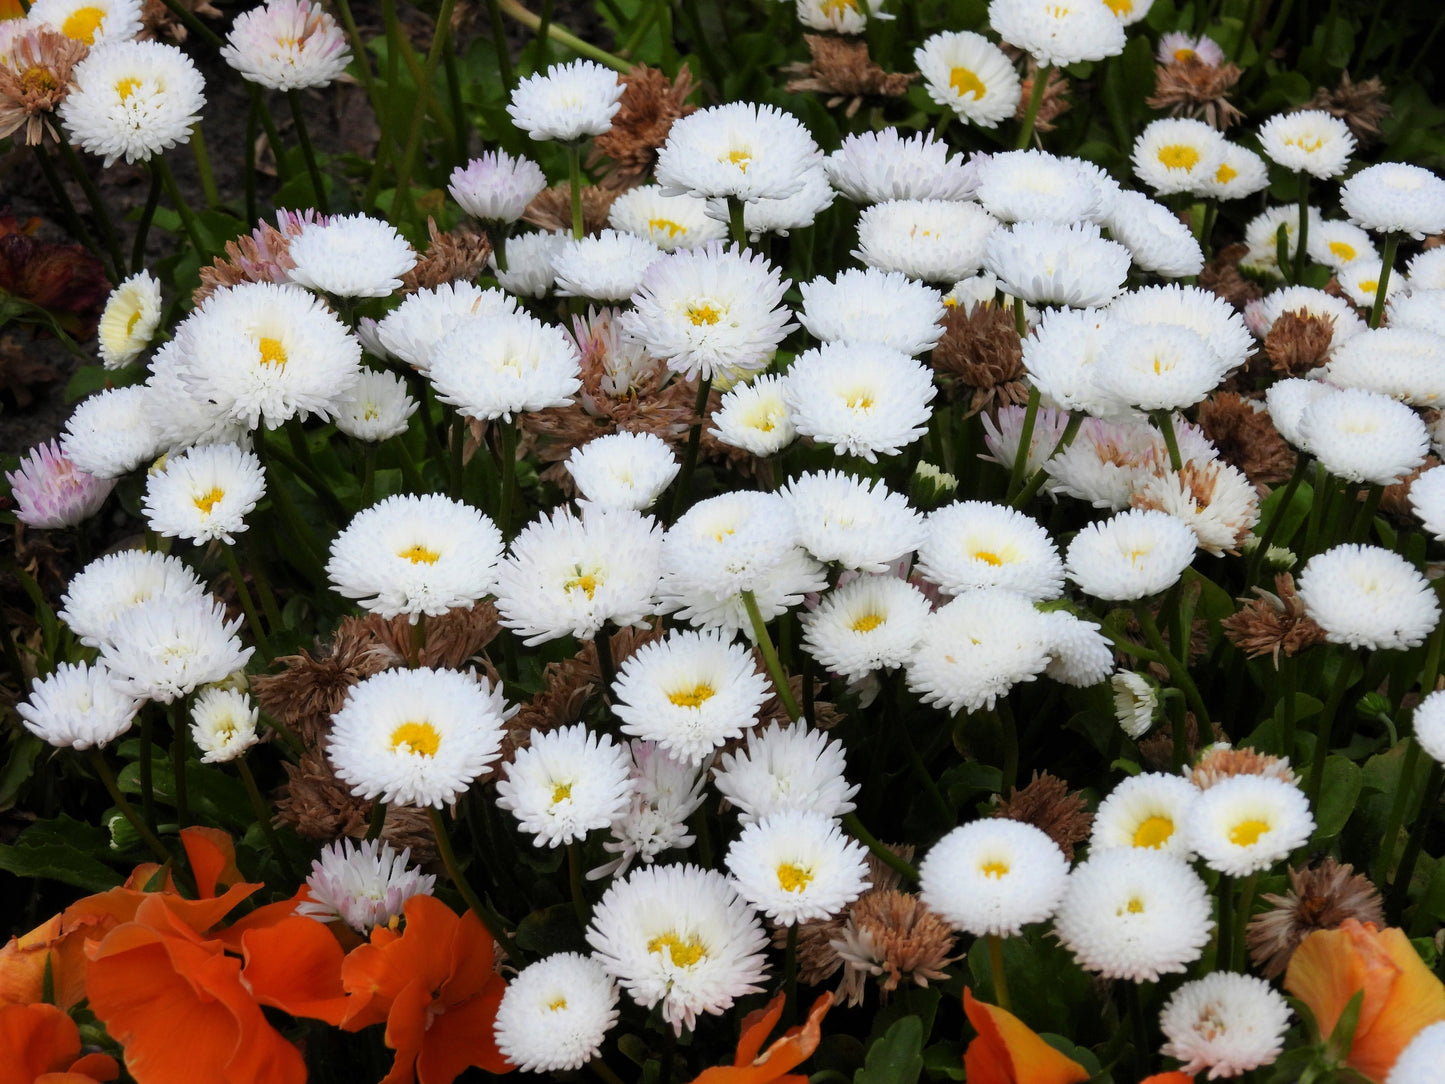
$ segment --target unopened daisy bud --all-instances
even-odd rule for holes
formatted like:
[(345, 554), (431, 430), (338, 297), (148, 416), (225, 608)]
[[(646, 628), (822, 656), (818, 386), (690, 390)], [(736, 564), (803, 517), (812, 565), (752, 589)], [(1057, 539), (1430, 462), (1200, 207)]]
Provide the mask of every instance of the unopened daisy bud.
[(1069, 865), (1058, 845), (1041, 830), (1029, 824), (1011, 819), (987, 818), (951, 830), (928, 853), (919, 867), (920, 895), (924, 903), (958, 929), (979, 936), (1017, 937), (1025, 925), (1050, 918), (1061, 899), (1068, 879)]
[(1111, 677), (1115, 717), (1127, 736), (1135, 740), (1143, 737), (1152, 727), (1158, 715), (1160, 702), (1158, 686), (1145, 675), (1130, 671), (1119, 671)]
[(507, 986), (497, 1010), (493, 1026), (497, 1047), (508, 1062), (525, 1072), (546, 1073), (578, 1070), (599, 1054), (606, 1034), (617, 1021), (618, 987), (601, 962), (578, 953), (556, 953), (524, 967)]
[(545, 71), (523, 78), (513, 90), (507, 110), (515, 125), (535, 140), (555, 140), (573, 142), (608, 131), (619, 108), (624, 87), (616, 73), (593, 61), (575, 60), (570, 63), (553, 65)]
[(1305, 110), (1296, 112), (1277, 114), (1263, 124), (1258, 132), (1261, 148), (1266, 156), (1282, 167), (1296, 173), (1308, 173), (1317, 178), (1326, 179), (1342, 174), (1347, 168), (1356, 144), (1355, 138), (1344, 121), (1322, 110)]
[(265, 4), (237, 15), (221, 52), (222, 58), (248, 81), (276, 90), (289, 90), (330, 85), (343, 74), (351, 59), (345, 32), (315, 0), (268, 0)]
[(958, 489), (958, 479), (931, 463), (921, 460), (915, 468), (909, 483), (909, 496), (914, 505), (924, 509), (934, 508), (951, 499)]
[(97, 340), (101, 359), (106, 369), (120, 369), (132, 363), (148, 345), (159, 324), (161, 313), (160, 282), (143, 270), (125, 279), (109, 296), (97, 329)]
[(360, 842), (343, 838), (327, 846), (313, 863), (306, 884), (309, 897), (297, 905), (296, 912), (321, 922), (342, 921), (358, 933), (365, 935), (374, 927), (392, 927), (402, 916), (405, 902), (413, 896), (432, 893), (436, 877), (408, 867), (410, 848), (398, 854), (389, 844), (376, 840)]
[(1166, 1039), (1160, 1053), (1183, 1062), (1181, 1072), (1193, 1074), (1208, 1071), (1210, 1079), (1238, 1076), (1255, 1068), (1273, 1064), (1281, 1052), (1284, 1035), (1290, 1024), (1291, 1010), (1283, 997), (1264, 980), (1250, 975), (1219, 971), (1180, 986), (1170, 997), (1161, 1012), (1159, 1026)]
[(52, 746), (82, 749), (104, 745), (129, 729), (143, 701), (116, 685), (105, 665), (72, 664), (61, 662), (51, 674), (35, 682), (26, 701), (17, 705), (16, 710), (30, 732)]
[(416, 265), (417, 253), (390, 223), (361, 214), (334, 217), (324, 224), (308, 223), (290, 241), (288, 253), (295, 266), (290, 270), (291, 280), (301, 285), (341, 297), (387, 297), (402, 286), (402, 277)]
[(1298, 786), (1270, 776), (1238, 775), (1224, 780), (1204, 791), (1191, 812), (1188, 831), (1189, 845), (1209, 867), (1232, 876), (1242, 876), (1269, 868), (1308, 840), (1316, 827), (1307, 799)]
[(254, 510), (266, 490), (265, 472), (255, 454), (229, 443), (194, 447), (181, 454), (168, 457), (164, 468), (149, 473), (141, 506), (151, 529), (162, 536), (186, 538), (200, 545), (215, 540), (234, 546), (234, 534), (247, 530), (244, 517)]
[(251, 704), (250, 698), (243, 692), (212, 686), (198, 694), (191, 707), (191, 735), (202, 755), (203, 763), (220, 763), (236, 759), (247, 749), (258, 742), (257, 728), (259, 710)]
[(52, 529), (76, 525), (99, 511), (115, 485), (115, 481), (98, 478), (78, 469), (56, 440), (36, 446), (20, 460), (16, 471), (6, 473), (17, 519), (33, 528)]
[(519, 219), (532, 199), (547, 187), (546, 177), (538, 165), (528, 158), (512, 156), (503, 151), (489, 151), (454, 169), (450, 177), (448, 191), (465, 212), (485, 222), (511, 223)]
[(204, 102), (204, 80), (189, 57), (176, 47), (159, 42), (122, 40), (93, 49), (72, 71), (73, 89), (56, 111), (71, 140), (90, 153), (100, 156), (107, 167), (123, 156), (129, 162), (148, 159), (166, 149), (189, 141), (191, 126), (198, 121)]
[(844, 836), (836, 820), (822, 812), (797, 810), (776, 813), (745, 826), (739, 838), (729, 847), (725, 862), (739, 891), (748, 902), (781, 926), (830, 918), (856, 899), (868, 884), (867, 852), (860, 844)]

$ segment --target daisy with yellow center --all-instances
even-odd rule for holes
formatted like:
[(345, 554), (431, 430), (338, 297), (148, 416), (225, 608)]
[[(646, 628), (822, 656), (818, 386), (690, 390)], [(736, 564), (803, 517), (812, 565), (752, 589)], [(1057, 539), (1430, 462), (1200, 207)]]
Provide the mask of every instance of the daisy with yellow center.
[(52, 28), (71, 40), (92, 46), (108, 42), (124, 41), (134, 37), (141, 29), (142, 4), (137, 0), (37, 0), (29, 6), (29, 19), (31, 23)]
[(112, 292), (106, 303), (97, 331), (97, 338), (101, 359), (107, 369), (119, 369), (135, 361), (149, 343), (159, 324), (161, 313), (160, 282), (143, 270), (126, 279)]
[(497, 787), (497, 806), (513, 813), (522, 831), (535, 837), (534, 845), (555, 847), (582, 840), (590, 830), (606, 827), (624, 812), (632, 797), (631, 759), (626, 747), (616, 744), (610, 736), (591, 733), (581, 723), (540, 734), (533, 734), (529, 747), (517, 751)]
[(1129, 847), (1163, 851), (1187, 860), (1192, 855), (1188, 843), (1188, 826), (1191, 822), (1193, 806), (1199, 795), (1198, 789), (1183, 777), (1160, 773), (1146, 773), (1124, 779), (1102, 802), (1095, 816), (1090, 843), (1091, 851), (1096, 852), (1112, 848)]
[(1184, 118), (1163, 118), (1150, 123), (1135, 140), (1132, 157), (1135, 174), (1159, 195), (1181, 192), (1198, 193), (1214, 180), (1225, 158), (1225, 140), (1215, 129), (1201, 121)]
[(507, 986), (495, 1018), (494, 1030), (498, 1047), (509, 1062), (526, 1072), (576, 1071), (598, 1054), (608, 1030), (616, 1023), (619, 990), (600, 962), (578, 953), (556, 953), (523, 968)]
[(843, 835), (837, 821), (820, 811), (793, 810), (778, 812), (747, 825), (729, 849), (726, 864), (744, 898), (779, 925), (830, 918), (858, 897), (868, 885), (867, 852), (859, 843)]
[(1013, 116), (1021, 95), (1021, 84), (1016, 70), (1002, 50), (982, 35), (966, 31), (941, 33), (928, 38), (915, 52), (915, 61), (924, 79), (929, 95), (936, 103), (950, 108), (965, 121), (990, 129)]
[(166, 459), (164, 468), (148, 474), (142, 505), (151, 529), (164, 536), (187, 538), (198, 544), (218, 539), (232, 546), (234, 534), (247, 529), (244, 517), (252, 511), (266, 491), (265, 474), (257, 456), (230, 443), (195, 447)]
[(1000, 817), (971, 822), (950, 832), (931, 849), (919, 868), (921, 899), (957, 929), (981, 936), (1015, 937), (1026, 925), (1048, 919), (1062, 897), (1068, 876), (1068, 862), (1057, 844), (1038, 828), (1023, 822)]
[(1297, 785), (1270, 776), (1242, 775), (1230, 777), (1204, 791), (1193, 808), (1188, 832), (1190, 847), (1212, 868), (1231, 876), (1242, 876), (1269, 868), (1308, 840), (1315, 827), (1308, 800)]

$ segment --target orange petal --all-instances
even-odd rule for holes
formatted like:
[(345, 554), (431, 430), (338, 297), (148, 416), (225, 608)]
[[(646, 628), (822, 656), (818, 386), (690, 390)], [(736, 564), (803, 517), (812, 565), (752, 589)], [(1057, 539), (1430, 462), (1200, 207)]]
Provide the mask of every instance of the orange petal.
[[(21, 1005), (42, 1001), (44, 994), (44, 977), (47, 959), (61, 940), (62, 922), (59, 914), (22, 936), (12, 936), (0, 951), (0, 1006)], [(55, 963), (52, 959), (52, 977), (59, 993), (59, 976), (55, 974)]]
[[(771, 1030), (768, 1020), (775, 1024), (782, 1009), (781, 993), (764, 1011), (764, 1016), (749, 1015), (748, 1020), (757, 1019), (757, 1023), (746, 1029), (739, 1045), (735, 1065), (731, 1067), (714, 1067), (706, 1070), (695, 1079), (694, 1084), (780, 1084), (794, 1078), (784, 1075), (807, 1059), (816, 1049), (821, 1039), (821, 1023), (833, 1002), (832, 995), (826, 992), (815, 1001), (804, 1024), (789, 1030), (760, 1056), (755, 1055), (758, 1046)], [(744, 1060), (744, 1054), (755, 1053), (750, 1063)]]
[(1010, 1012), (974, 999), (969, 988), (965, 987), (964, 1006), (967, 1016), (979, 1034), (971, 1043), (965, 1054), (965, 1066), (970, 1084), (1076, 1084), (1088, 1080), (1090, 1075), (1083, 1066), (1054, 1049)]
[(234, 843), (230, 835), (217, 829), (196, 826), (183, 829), (180, 834), (196, 883), (200, 898), (210, 898), (216, 895), (217, 885), (227, 886), (243, 880), (236, 864)]
[(764, 1008), (752, 1011), (744, 1019), (734, 1064), (738, 1066), (749, 1066), (757, 1057), (762, 1045), (771, 1034), (781, 1018), (785, 1005), (786, 997), (785, 992), (781, 991)]
[(79, 1054), (81, 1045), (77, 1026), (69, 1017), (54, 1006), (42, 1003), (0, 1007), (0, 1050), (6, 1055), (0, 1061), (0, 1084), (30, 1084), (38, 1075), (67, 1069)]
[(494, 975), (484, 991), (460, 1004), (452, 1006), (432, 1021), (419, 1054), (416, 1067), (419, 1084), (449, 1084), (469, 1066), (476, 1066), (496, 1075), (512, 1071), (516, 1068), (503, 1057), (496, 1045), (494, 1033), (495, 1019), (506, 985), (500, 976)]
[(1139, 1084), (1193, 1084), (1194, 1076), (1178, 1071), (1172, 1071), (1153, 1075), (1143, 1080)]
[(347, 997), (340, 978), (344, 955), (338, 942), (326, 926), (310, 918), (293, 915), (278, 924), (248, 931), (241, 941), (245, 962), (242, 977), (259, 1003), (281, 1009), (293, 1016), (314, 1018), (337, 1026), (345, 1016)]

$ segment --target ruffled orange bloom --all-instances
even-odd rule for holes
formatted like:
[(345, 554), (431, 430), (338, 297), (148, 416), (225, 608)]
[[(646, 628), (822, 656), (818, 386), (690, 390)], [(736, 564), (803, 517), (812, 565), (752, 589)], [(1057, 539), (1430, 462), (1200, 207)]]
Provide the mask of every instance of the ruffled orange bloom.
[(353, 1031), (385, 1020), (385, 1044), (397, 1053), (384, 1084), (449, 1084), (471, 1065), (499, 1075), (514, 1068), (497, 1049), (492, 1028), (506, 984), (493, 968), (493, 939), (472, 911), (459, 916), (433, 896), (414, 896), (404, 906), (405, 926), (401, 935), (384, 926), (373, 930), (370, 944), (359, 946), (348, 955), (342, 969), (342, 981), (351, 999), (342, 1027)]
[(965, 1052), (964, 1062), (968, 1084), (1078, 1084), (1089, 1079), (1090, 1074), (1082, 1065), (1057, 1051), (1014, 1015), (1004, 1009), (974, 1000), (970, 988), (964, 987), (964, 1007), (968, 1018), (978, 1033)]
[(733, 1067), (711, 1067), (697, 1077), (692, 1084), (806, 1084), (808, 1076), (789, 1072), (811, 1056), (820, 1042), (821, 1021), (833, 1003), (832, 993), (825, 993), (815, 1001), (804, 1024), (789, 1030), (759, 1056), (760, 1049), (779, 1021), (785, 1005), (785, 995), (780, 992), (765, 1009), (756, 1010), (745, 1017)]
[(1402, 1050), (1423, 1027), (1445, 1019), (1445, 987), (1425, 965), (1402, 930), (1390, 927), (1382, 931), (1370, 924), (1347, 918), (1338, 929), (1317, 931), (1309, 935), (1294, 952), (1285, 976), (1284, 988), (1309, 1006), (1324, 1037), (1329, 1038), (1349, 1001), (1363, 990), (1359, 1019), (1346, 1063), (1372, 1081), (1382, 1082)]
[(1153, 1075), (1143, 1080), (1139, 1084), (1194, 1084), (1194, 1076), (1178, 1071), (1172, 1071)]
[(0, 1084), (93, 1084), (116, 1079), (120, 1068), (112, 1057), (102, 1054), (80, 1056), (81, 1044), (77, 1025), (63, 1012), (52, 1005), (38, 1003), (0, 1008), (0, 1049), (5, 1055), (0, 1061)]

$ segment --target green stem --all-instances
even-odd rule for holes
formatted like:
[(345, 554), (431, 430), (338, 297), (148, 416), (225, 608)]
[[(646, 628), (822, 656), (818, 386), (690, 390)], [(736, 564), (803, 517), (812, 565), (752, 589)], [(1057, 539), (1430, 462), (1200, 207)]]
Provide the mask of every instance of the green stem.
[(910, 864), (882, 843), (868, 831), (853, 811), (842, 816), (842, 825), (853, 837), (883, 862), (902, 876), (908, 883), (917, 885), (919, 878), (917, 870)]
[(253, 577), (268, 626), (273, 634), (284, 628), (284, 623), (274, 595), (264, 571), (264, 564), (259, 558), (257, 545), (253, 532), (247, 532), (247, 548)]
[(1422, 849), (1425, 835), (1429, 829), (1440, 800), (1442, 789), (1445, 785), (1445, 767), (1436, 761), (1431, 766), (1422, 802), (1389, 892), (1388, 912), (1399, 917), (1408, 901), (1408, 893), (1415, 866)]
[(1015, 331), (1022, 340), (1027, 335), (1027, 316), (1024, 300), (1020, 297), (1015, 297), (1013, 303), (1013, 311)]
[(1017, 150), (1027, 149), (1033, 136), (1036, 118), (1042, 102), (1052, 65), (1039, 65), (1036, 70), (1027, 109), (1016, 145)]
[(1421, 748), (1417, 740), (1407, 737), (1403, 763), (1379, 853), (1379, 862), (1375, 879), (1377, 884), (1384, 884), (1388, 881), (1399, 835), (1413, 790), (1413, 785), (1419, 762)]
[(191, 824), (191, 818), (188, 797), (186, 766), (188, 721), (184, 697), (178, 697), (171, 703), (172, 747), (172, 762), (175, 792), (175, 802), (179, 827), (184, 828)]
[(1215, 944), (1216, 948), (1215, 961), (1215, 970), (1224, 971), (1230, 969), (1233, 956), (1233, 940), (1235, 924), (1233, 920), (1232, 900), (1235, 878), (1229, 875), (1221, 875), (1218, 882), (1217, 895), (1218, 899)]
[(145, 255), (150, 227), (158, 204), (162, 186), (158, 175), (152, 170), (147, 198), (138, 225), (132, 248), (131, 269), (133, 274), (145, 268)]
[(439, 854), (450, 878), (470, 910), (478, 917), (493, 939), (499, 943), (510, 959), (520, 966), (525, 959), (516, 943), (508, 932), (505, 923), (497, 913), (485, 905), (466, 879), (457, 861), (449, 836), (446, 824), (439, 809), (433, 806), (426, 809), (436, 837)]
[(264, 630), (253, 598), (247, 586), (232, 546), (222, 543), (221, 547), (225, 564), (234, 585), (253, 638), (264, 660), (268, 670), (274, 655)]
[(730, 238), (741, 247), (746, 247), (748, 238), (745, 222), (745, 206), (743, 201), (735, 196), (727, 196)]
[(289, 858), (282, 847), (273, 823), (271, 814), (244, 756), (239, 756), (234, 760), (245, 787), (255, 815), (269, 846), (275, 855), (283, 873), (289, 883), (299, 883), (300, 880)]
[(1297, 241), (1293, 270), (1295, 283), (1302, 282), (1305, 268), (1308, 260), (1307, 251), (1309, 220), (1308, 212), (1309, 184), (1309, 174), (1302, 171), (1298, 175), (1298, 208)]
[(392, 207), (392, 217), (396, 217), (400, 208), (409, 203), (411, 178), (425, 128), (424, 121), (426, 108), (433, 86), (437, 67), (446, 44), (456, 0), (441, 0), (432, 40), (423, 68), (422, 79), (418, 84), (403, 155), (396, 171), (395, 182), (396, 195)]
[(785, 1003), (783, 1021), (784, 1027), (790, 1027), (795, 1023), (797, 1014), (797, 964), (798, 930), (799, 924), (795, 921), (789, 925), (785, 946), (784, 975)]
[(1241, 973), (1245, 969), (1247, 953), (1247, 933), (1260, 872), (1256, 871), (1249, 874), (1240, 882), (1238, 895), (1235, 901), (1234, 919), (1235, 923), (1231, 958), (1229, 964), (1231, 970)]
[(1157, 410), (1151, 413), (1151, 419), (1162, 435), (1168, 452), (1171, 468), (1176, 473), (1182, 470), (1182, 458), (1170, 412), (1162, 410)]
[(574, 141), (567, 144), (567, 152), (573, 239), (581, 240), (585, 234), (582, 204), (582, 191), (580, 161), (580, 142)]
[[(623, 74), (629, 73), (633, 66), (621, 58), (589, 43), (553, 23), (546, 30), (547, 35), (554, 41), (579, 55), (596, 61)], [(501, 11), (518, 22), (528, 27), (534, 32), (538, 32), (541, 26), (541, 18), (526, 8), (516, 0), (497, 0)]]
[(516, 88), (517, 80), (511, 58), (501, 11), (496, 0), (486, 0), (490, 18), (492, 36), (502, 83), (508, 95)]
[(1353, 655), (1339, 658), (1339, 668), (1330, 689), (1320, 717), (1317, 740), (1311, 763), (1306, 792), (1312, 807), (1317, 807), (1322, 785), (1325, 763), (1330, 753), (1332, 730), (1335, 715), (1349, 685), (1353, 662)]
[(1250, 558), (1247, 569), (1246, 585), (1251, 585), (1256, 582), (1267, 551), (1277, 534), (1286, 512), (1308, 469), (1308, 456), (1301, 451), (1296, 453), (1296, 464), (1280, 500), (1275, 505), (1269, 520), (1259, 538), (1259, 542)]
[(153, 777), (154, 740), (152, 712), (143, 708), (141, 712), (140, 742), (139, 779), (141, 789), (142, 807), (145, 822), (153, 833), (157, 830)]
[(214, 48), (218, 48), (223, 45), (222, 39), (213, 31), (196, 17), (193, 13), (177, 0), (162, 0), (164, 6), (190, 30), (196, 34)]
[(533, 61), (533, 71), (542, 71), (547, 67), (549, 58), (549, 43), (548, 32), (551, 26), (554, 0), (542, 0), (541, 10), (536, 31), (536, 40), (534, 44)]
[(1187, 703), (1196, 716), (1196, 722), (1201, 736), (1211, 733), (1209, 713), (1200, 693), (1188, 670), (1165, 643), (1152, 613), (1144, 602), (1135, 605), (1135, 612), (1148, 642), (1168, 671), (1173, 683), (1184, 692)]
[(100, 231), (116, 275), (117, 283), (123, 276), (125, 266), (119, 241), (101, 198), (98, 188), (65, 135), (63, 129), (57, 128), (57, 144), (68, 167), (82, 187), (94, 218), (99, 223)]
[(423, 612), (416, 615), (417, 619), (410, 625), (409, 646), (409, 665), (411, 669), (418, 669), (422, 668), (421, 655), (427, 639), (427, 614)]
[(1298, 679), (1298, 663), (1296, 658), (1287, 655), (1280, 663), (1279, 671), (1282, 687), (1281, 701), (1283, 708), (1283, 717), (1281, 723), (1279, 747), (1281, 755), (1294, 760), (1294, 748), (1296, 728), (1296, 699)]
[(119, 789), (117, 782), (99, 747), (92, 746), (87, 752), (90, 761), (112, 801), (121, 813), (137, 832), (141, 839), (162, 864), (170, 862), (173, 857), (142, 817), (138, 815)]
[(190, 127), (191, 134), (190, 143), (199, 179), (208, 208), (215, 209), (220, 205), (221, 199), (209, 158), (201, 124), (197, 122)]
[(515, 420), (499, 419), (498, 424), (498, 435), (500, 483), (498, 526), (505, 541), (511, 539), (511, 524), (516, 485), (516, 455), (517, 433)]
[(1349, 535), (1351, 542), (1364, 543), (1368, 539), (1375, 515), (1383, 494), (1383, 486), (1376, 484), (1370, 484), (1364, 500), (1360, 502), (1360, 507)]
[(674, 483), (673, 495), (667, 522), (674, 522), (685, 506), (699, 452), (702, 428), (705, 419), (707, 403), (711, 388), (711, 375), (699, 380), (694, 410), (694, 420), (690, 429), (681, 469)]
[(574, 911), (580, 927), (585, 931), (590, 917), (590, 909), (586, 899), (583, 887), (583, 877), (580, 844), (576, 839), (567, 844), (567, 851), (570, 889)]
[(462, 500), (464, 488), (464, 467), (463, 458), (468, 419), (458, 411), (452, 420), (450, 428), (450, 442), (448, 466), (450, 496), (455, 500)]
[(68, 232), (104, 264), (105, 253), (83, 221), (65, 189), (53, 162), (44, 146), (38, 144), (33, 146), (34, 154), (53, 196), (67, 223)]
[(375, 495), (375, 471), (377, 452), (377, 445), (373, 442), (367, 442), (362, 450), (363, 470), (362, 474), (361, 505), (363, 509), (369, 507), (374, 503)]
[(593, 640), (597, 655), (602, 684), (602, 694), (604, 701), (611, 702), (611, 690), (616, 679), (616, 670), (607, 627), (605, 624), (596, 634)]
[(373, 841), (379, 839), (384, 829), (387, 811), (387, 804), (379, 799), (374, 801), (368, 822), (368, 826), (364, 841)]
[(753, 592), (749, 590), (742, 590), (741, 596), (751, 624), (758, 647), (762, 654), (778, 696), (790, 719), (795, 722), (800, 718), (801, 711), (791, 691), (787, 676), (770, 637)]
[(1040, 404), (1040, 391), (1036, 384), (1030, 387), (1022, 428), (1020, 433), (1014, 462), (1011, 469), (1008, 490), (1011, 500), (1020, 490), (1029, 458)]
[[(1056, 444), (1044, 461), (1046, 463), (1067, 449), (1076, 437), (1085, 415), (1082, 411), (1075, 411), (1070, 414), (1064, 430)], [(1022, 509), (1036, 494), (1049, 476), (1042, 465), (1030, 475), (1026, 483), (1012, 502), (1012, 507)], [(1023, 459), (1027, 464), (1027, 455)]]
[[(310, 178), (317, 210), (324, 214), (329, 213), (326, 189), (306, 123), (300, 93), (297, 89), (291, 88), (286, 91), (287, 102), (293, 117), (298, 143), (301, 149)], [(424, 101), (424, 91), (419, 90), (420, 100)]]
[(593, 1058), (587, 1063), (594, 1073), (607, 1084), (623, 1084), (621, 1078), (604, 1062), (600, 1054)]
[(1148, 1075), (1148, 1070), (1151, 1059), (1149, 1020), (1143, 1009), (1141, 984), (1125, 980), (1123, 983), (1127, 1010), (1133, 1029), (1135, 1050), (1135, 1077), (1141, 1080)]
[(997, 934), (988, 934), (987, 938), (990, 966), (997, 1006), (1007, 1011), (1011, 1011), (1011, 1002), (1005, 973), (1002, 949), (1002, 940)]
[(1372, 329), (1378, 328), (1383, 314), (1389, 280), (1401, 235), (1396, 232), (1389, 232), (1386, 237), (1382, 257), (1382, 266), (1374, 300), (1370, 313), (1369, 326)]
[(337, 0), (336, 7), (351, 47), (352, 55), (358, 78), (364, 89), (376, 117), (380, 121), (382, 112), (378, 95), (378, 90), (371, 68), (365, 40), (361, 36), (348, 0)]
[(203, 264), (210, 254), (208, 247), (203, 241), (198, 222), (188, 203), (184, 198), (164, 156), (158, 153), (148, 160), (151, 169), (159, 174), (167, 195), (182, 221), (183, 227)]

